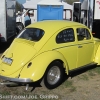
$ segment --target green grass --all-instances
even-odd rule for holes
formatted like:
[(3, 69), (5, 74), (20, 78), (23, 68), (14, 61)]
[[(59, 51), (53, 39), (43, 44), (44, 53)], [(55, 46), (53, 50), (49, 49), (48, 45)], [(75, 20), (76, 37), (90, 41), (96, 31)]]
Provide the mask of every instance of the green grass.
[(100, 74), (100, 67), (96, 67), (93, 71), (97, 73), (98, 74)]
[(0, 95), (5, 95), (3, 96), (10, 95), (10, 92), (3, 91), (5, 92), (0, 92)]
[(67, 87), (71, 87), (73, 83), (73, 81), (70, 81), (68, 80), (64, 82), (64, 86)]
[(76, 91), (76, 87), (72, 86), (70, 88), (70, 92), (72, 92)]
[(87, 80), (85, 81), (89, 80), (88, 76), (86, 74), (84, 75), (80, 75), (78, 78), (82, 80)]
[(98, 67), (97, 67), (93, 69), (88, 71), (88, 75), (90, 76), (94, 76), (98, 74), (100, 75), (100, 66)]
[(88, 73), (89, 76), (95, 76), (96, 74), (92, 71), (94, 70), (89, 70)]
[(68, 80), (64, 82), (63, 86), (67, 88), (69, 88), (70, 92), (74, 92), (76, 89), (77, 88), (73, 86), (73, 81)]

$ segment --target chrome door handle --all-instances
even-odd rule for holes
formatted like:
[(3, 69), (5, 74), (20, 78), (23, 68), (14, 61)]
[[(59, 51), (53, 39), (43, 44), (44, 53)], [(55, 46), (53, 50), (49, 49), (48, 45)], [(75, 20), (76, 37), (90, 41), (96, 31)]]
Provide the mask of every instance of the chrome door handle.
[(84, 46), (79, 45), (78, 48), (82, 48)]

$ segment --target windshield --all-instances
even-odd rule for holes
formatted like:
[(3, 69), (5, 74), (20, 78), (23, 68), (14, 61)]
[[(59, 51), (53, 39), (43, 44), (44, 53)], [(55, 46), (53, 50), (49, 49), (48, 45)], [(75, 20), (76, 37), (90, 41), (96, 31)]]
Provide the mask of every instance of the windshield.
[(25, 29), (19, 34), (17, 38), (20, 38), (33, 41), (39, 41), (42, 37), (44, 35), (44, 31), (42, 29), (34, 28), (27, 28)]

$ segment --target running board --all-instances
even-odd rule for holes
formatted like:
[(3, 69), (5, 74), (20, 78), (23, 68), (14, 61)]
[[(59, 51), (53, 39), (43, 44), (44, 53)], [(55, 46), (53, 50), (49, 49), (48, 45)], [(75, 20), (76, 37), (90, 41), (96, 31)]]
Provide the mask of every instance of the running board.
[(69, 74), (73, 73), (75, 71), (81, 70), (87, 68), (92, 68), (90, 67), (95, 65), (99, 64), (94, 62), (89, 64), (88, 64), (74, 69), (73, 70), (69, 70)]

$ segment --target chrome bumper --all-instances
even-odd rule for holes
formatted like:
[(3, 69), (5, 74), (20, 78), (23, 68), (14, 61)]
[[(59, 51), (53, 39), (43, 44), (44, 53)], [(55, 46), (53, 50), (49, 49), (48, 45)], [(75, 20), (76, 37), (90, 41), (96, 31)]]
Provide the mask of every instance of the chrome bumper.
[(5, 80), (3, 81), (8, 81), (18, 83), (32, 83), (33, 81), (31, 79), (27, 78), (13, 78), (2, 76), (0, 74), (0, 79)]

